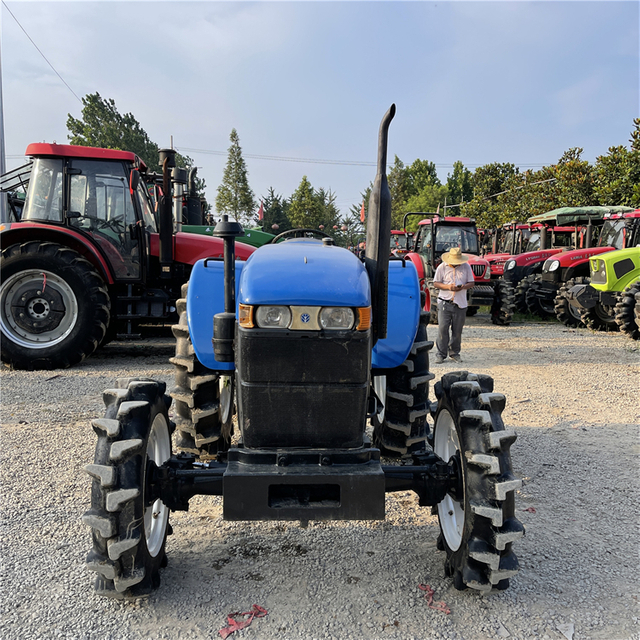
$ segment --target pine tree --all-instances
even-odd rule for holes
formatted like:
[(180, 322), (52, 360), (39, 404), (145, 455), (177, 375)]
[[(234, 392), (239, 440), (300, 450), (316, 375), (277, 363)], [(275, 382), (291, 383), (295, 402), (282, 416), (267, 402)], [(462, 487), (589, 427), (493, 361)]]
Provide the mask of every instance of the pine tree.
[(246, 165), (243, 158), (238, 135), (234, 127), (231, 132), (230, 137), (231, 145), (228, 150), (228, 159), (224, 170), (222, 182), (218, 188), (215, 204), (218, 214), (228, 214), (245, 226), (250, 225), (256, 208), (256, 204), (253, 191), (249, 188)]

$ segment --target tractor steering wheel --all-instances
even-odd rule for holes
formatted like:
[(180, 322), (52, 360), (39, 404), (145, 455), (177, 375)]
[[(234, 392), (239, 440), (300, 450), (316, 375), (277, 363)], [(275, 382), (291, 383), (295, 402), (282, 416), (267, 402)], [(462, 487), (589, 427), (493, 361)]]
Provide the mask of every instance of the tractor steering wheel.
[(332, 236), (318, 229), (306, 228), (297, 228), (288, 230), (274, 237), (269, 243), (274, 244), (284, 239), (291, 239), (286, 236), (292, 236), (293, 238), (300, 237), (308, 237), (312, 238), (315, 237), (322, 238), (327, 237), (331, 238)]

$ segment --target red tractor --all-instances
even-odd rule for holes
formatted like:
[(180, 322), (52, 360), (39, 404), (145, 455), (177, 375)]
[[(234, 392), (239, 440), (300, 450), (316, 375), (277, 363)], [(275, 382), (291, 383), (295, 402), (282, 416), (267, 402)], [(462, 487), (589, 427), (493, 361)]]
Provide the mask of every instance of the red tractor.
[(424, 218), (419, 222), (412, 252), (408, 253), (406, 257), (412, 261), (417, 269), (422, 291), (426, 294), (425, 310), (430, 312), (430, 321), (437, 325), (437, 291), (432, 284), (436, 268), (441, 263), (441, 255), (453, 247), (460, 247), (463, 253), (469, 257), (469, 263), (474, 273), (475, 285), (468, 293), (468, 308), (467, 315), (474, 315), (480, 306), (490, 306), (493, 324), (508, 325), (513, 314), (514, 306), (513, 298), (514, 294), (512, 286), (508, 282), (500, 281), (492, 282), (489, 261), (479, 256), (479, 243), (475, 220), (462, 217), (442, 217), (436, 214), (426, 213), (407, 213), (404, 219), (405, 228), (408, 217), (418, 215)]
[(400, 257), (407, 254), (410, 250), (410, 246), (413, 236), (413, 234), (409, 232), (397, 230), (392, 230), (390, 240), (390, 250), (391, 256)]
[(497, 279), (503, 276), (505, 262), (512, 256), (522, 253), (527, 249), (533, 231), (542, 225), (534, 226), (522, 223), (513, 222), (505, 224), (500, 228), (494, 230), (491, 239), (491, 246), (489, 251), (484, 253), (483, 257), (490, 263), (492, 279)]
[[(542, 317), (555, 317), (568, 326), (578, 327), (583, 321), (578, 308), (570, 304), (568, 292), (575, 285), (589, 283), (589, 259), (600, 254), (640, 244), (640, 211), (627, 207), (585, 207), (572, 209), (567, 208), (557, 213), (558, 224), (583, 224), (588, 217), (588, 222), (603, 222), (596, 247), (591, 245), (589, 232), (585, 247), (561, 252), (551, 257), (544, 262), (541, 273), (535, 276), (526, 294), (526, 302), (530, 312)], [(614, 306), (606, 306), (599, 302), (588, 311), (589, 327), (600, 330), (619, 330), (615, 319)]]
[[(576, 233), (575, 227), (569, 226), (559, 226), (555, 224), (555, 217), (551, 218), (546, 214), (530, 219), (531, 232), (521, 253), (504, 257), (500, 255), (492, 265), (492, 275), (501, 276), (513, 285), (515, 292), (515, 310), (523, 313), (527, 313), (526, 294), (531, 284), (542, 270), (545, 260), (567, 248), (573, 246)], [(578, 243), (584, 242), (585, 228), (578, 230)]]
[[(193, 265), (202, 258), (222, 259), (223, 241), (217, 238), (180, 232), (186, 170), (175, 167), (175, 151), (161, 150), (163, 196), (157, 206), (151, 201), (145, 182), (154, 183), (159, 180), (133, 152), (79, 146), (38, 143), (27, 146), (26, 154), (31, 159), (26, 198), (20, 221), (0, 225), (1, 252), (0, 320), (2, 361), (19, 369), (48, 369), (69, 367), (79, 362), (120, 331), (131, 334), (139, 324), (176, 322), (176, 301), (181, 295), (181, 285), (188, 280)], [(254, 251), (254, 247), (236, 243), (237, 258), (245, 259)]]

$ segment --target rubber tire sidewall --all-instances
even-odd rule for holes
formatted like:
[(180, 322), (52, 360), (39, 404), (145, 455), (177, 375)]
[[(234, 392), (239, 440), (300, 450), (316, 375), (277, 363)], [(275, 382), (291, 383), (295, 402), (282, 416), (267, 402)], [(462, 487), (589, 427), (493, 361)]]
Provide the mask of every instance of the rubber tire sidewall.
[[(104, 306), (92, 292), (92, 287), (87, 281), (91, 276), (95, 276), (104, 288), (104, 283), (95, 269), (76, 252), (60, 245), (51, 245), (57, 248), (55, 255), (45, 255), (39, 252), (26, 254), (21, 251), (5, 258), (9, 251), (3, 251), (2, 266), (0, 280), (3, 284), (7, 279), (20, 272), (32, 269), (47, 271), (55, 274), (64, 280), (71, 289), (76, 298), (78, 313), (76, 323), (69, 335), (62, 341), (51, 347), (39, 349), (30, 349), (17, 344), (2, 332), (2, 360), (12, 365), (17, 369), (42, 369), (65, 368), (76, 364), (95, 351), (106, 330), (106, 325), (102, 320), (105, 314)], [(69, 251), (85, 262), (83, 274), (59, 257), (60, 250)], [(106, 309), (106, 321), (109, 321), (108, 309)], [(102, 324), (102, 331), (98, 328), (98, 323)]]

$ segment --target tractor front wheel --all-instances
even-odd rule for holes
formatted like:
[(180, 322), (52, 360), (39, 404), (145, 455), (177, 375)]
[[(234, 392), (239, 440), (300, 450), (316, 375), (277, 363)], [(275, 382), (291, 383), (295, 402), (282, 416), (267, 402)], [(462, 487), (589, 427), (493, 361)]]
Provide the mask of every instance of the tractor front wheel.
[(150, 482), (152, 468), (159, 466), (171, 457), (171, 434), (174, 425), (170, 422), (167, 413), (171, 399), (164, 394), (166, 384), (148, 379), (119, 379), (116, 388), (105, 391), (103, 395), (106, 406), (105, 418), (92, 421), (92, 425), (98, 436), (94, 462), (83, 469), (93, 478), (91, 497), (91, 508), (83, 517), (83, 522), (92, 528), (93, 547), (87, 557), (87, 568), (97, 574), (95, 588), (98, 594), (114, 598), (131, 598), (147, 595), (160, 585), (160, 568), (166, 566), (165, 543), (169, 528), (169, 509), (160, 499), (151, 495)]
[(527, 308), (530, 313), (543, 319), (547, 319), (555, 316), (555, 308), (554, 306), (555, 296), (544, 295), (538, 295), (541, 288), (541, 276), (539, 273), (531, 282), (525, 296)]
[(429, 361), (428, 352), (433, 346), (433, 342), (427, 340), (427, 332), (428, 312), (422, 312), (414, 343), (405, 362), (386, 376), (373, 376), (374, 389), (382, 404), (372, 418), (374, 446), (378, 447), (384, 455), (395, 457), (425, 449), (428, 432), (427, 416), (430, 408), (428, 397), (428, 384), (435, 376), (429, 372)]
[(581, 310), (581, 320), (587, 328), (597, 331), (618, 331), (619, 327), (616, 320), (615, 313), (615, 306), (605, 305), (598, 301), (593, 307)]
[(504, 427), (501, 416), (505, 403), (504, 395), (493, 392), (493, 379), (485, 375), (477, 375), (463, 371), (445, 374), (434, 387), (438, 402), (435, 419), (433, 448), (436, 454), (447, 462), (453, 460), (460, 473), (460, 481), (455, 491), (451, 491), (437, 507), (438, 518), (441, 532), (437, 546), (446, 551), (445, 574), (453, 578), (455, 587), (461, 590), (467, 587), (483, 591), (508, 588), (511, 577), (517, 573), (519, 566), (517, 558), (512, 549), (512, 543), (523, 535), (525, 529), (515, 516), (515, 491), (521, 487), (522, 481), (514, 476), (511, 464), (510, 447), (517, 435)]
[(531, 274), (524, 277), (515, 285), (515, 311), (522, 313), (527, 313), (528, 311), (526, 300), (526, 294), (531, 284), (536, 277), (536, 274)]
[(554, 308), (557, 319), (568, 327), (578, 327), (583, 326), (580, 309), (571, 304), (568, 297), (568, 293), (573, 286), (581, 284), (589, 284), (591, 278), (585, 277), (576, 277), (569, 280), (561, 286), (555, 300)]
[(1, 252), (0, 323), (2, 336), (1, 359), (17, 369), (31, 370), (65, 368), (75, 365), (94, 352), (103, 339), (110, 320), (110, 299), (103, 280), (91, 263), (70, 248), (50, 242), (31, 241), (10, 246)]
[[(624, 289), (615, 307), (615, 320), (621, 331), (636, 341), (640, 339), (640, 280)], [(639, 300), (638, 306), (636, 300)]]
[(510, 282), (501, 279), (496, 282), (494, 286), (494, 298), (491, 310), (491, 317), (493, 324), (507, 326), (510, 324), (515, 310), (515, 292), (513, 286)]

